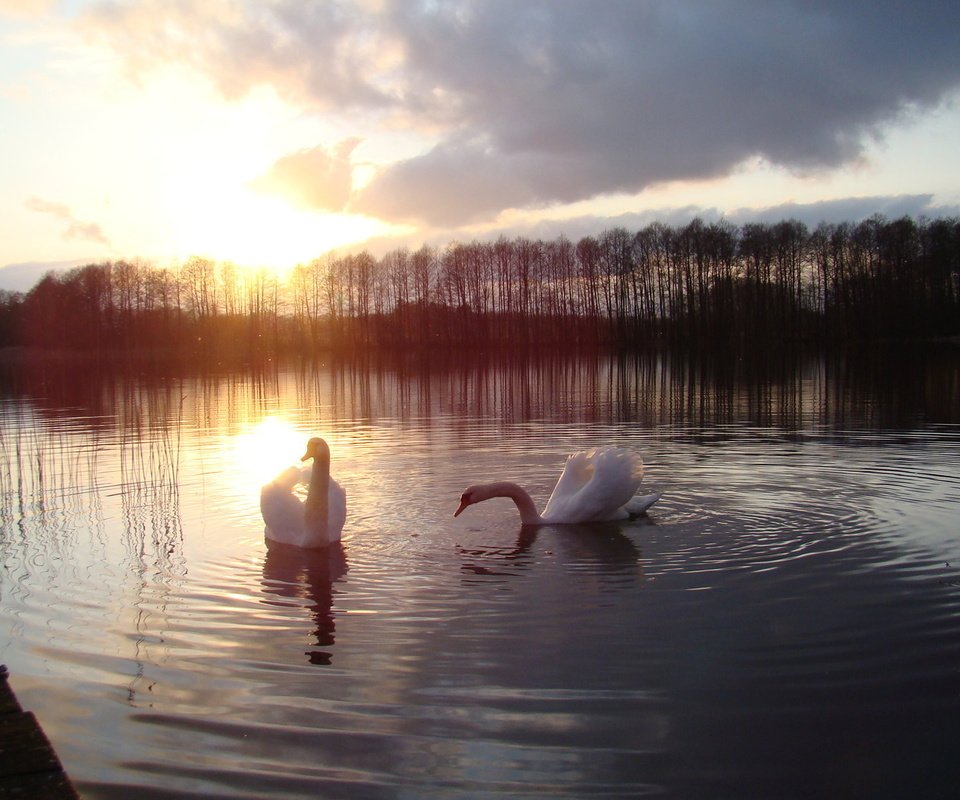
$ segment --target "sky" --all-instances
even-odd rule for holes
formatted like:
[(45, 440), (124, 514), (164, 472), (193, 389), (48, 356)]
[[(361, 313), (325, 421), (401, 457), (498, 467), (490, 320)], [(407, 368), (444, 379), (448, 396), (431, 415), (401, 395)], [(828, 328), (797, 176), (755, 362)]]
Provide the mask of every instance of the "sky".
[(0, 0), (0, 289), (26, 290), (49, 268), (126, 259), (173, 267), (192, 255), (283, 272), (327, 253), (366, 249), (378, 256), (394, 248), (511, 236), (580, 238), (618, 225), (636, 230), (655, 220), (679, 226), (691, 220), (853, 222), (873, 215), (960, 216), (960, 3), (953, 1), (764, 0), (20, 0)]

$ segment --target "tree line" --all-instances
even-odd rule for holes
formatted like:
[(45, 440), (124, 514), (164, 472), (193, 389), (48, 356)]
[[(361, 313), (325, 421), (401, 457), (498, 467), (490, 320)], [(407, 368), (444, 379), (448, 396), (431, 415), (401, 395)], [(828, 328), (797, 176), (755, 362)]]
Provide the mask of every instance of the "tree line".
[(492, 348), (597, 346), (630, 349), (675, 345), (748, 346), (752, 344), (889, 340), (951, 336), (960, 334), (960, 219), (872, 218), (859, 223), (821, 224), (812, 230), (797, 220), (741, 225), (697, 219), (677, 228), (657, 222), (635, 232), (618, 227), (573, 242), (564, 237), (546, 241), (521, 237), (395, 250), (378, 259), (367, 252), (326, 256), (298, 266), (282, 283), (271, 270), (243, 270), (231, 264), (194, 256), (175, 268), (160, 268), (137, 260), (92, 264), (45, 276), (26, 294), (0, 292), (0, 344), (60, 350), (268, 357), (280, 354), (474, 347)]

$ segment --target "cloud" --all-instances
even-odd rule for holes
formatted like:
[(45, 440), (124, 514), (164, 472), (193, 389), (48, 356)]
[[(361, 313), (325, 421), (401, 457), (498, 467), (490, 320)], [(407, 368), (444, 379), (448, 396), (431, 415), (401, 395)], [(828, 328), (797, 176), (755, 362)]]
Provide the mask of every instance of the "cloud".
[(298, 207), (306, 209), (339, 212), (344, 209), (350, 197), (352, 188), (352, 166), (350, 162), (350, 154), (360, 142), (360, 138), (352, 138), (339, 143), (331, 153), (320, 146), (287, 155), (277, 160), (266, 173), (250, 182), (250, 187), (258, 191), (282, 197)]
[(758, 3), (753, 0), (607, 0), (510, 0), (414, 2), (394, 0), (329, 3), (276, 0), (271, 3), (215, 1), (199, 4), (136, 0), (127, 4), (100, 3), (84, 19), (85, 28), (122, 54), (139, 70), (165, 63), (186, 64), (208, 77), (227, 97), (237, 97), (259, 85), (270, 85), (283, 97), (306, 108), (350, 115), (372, 114), (440, 136), (430, 150), (384, 167), (352, 202), (355, 210), (389, 220), (444, 225), (494, 218), (502, 210), (574, 202), (609, 193), (636, 192), (660, 182), (723, 176), (751, 157), (804, 173), (830, 169), (862, 157), (867, 143), (895, 121), (941, 103), (960, 87), (960, 49), (956, 45), (960, 4), (805, 0)]
[(927, 218), (960, 218), (960, 205), (934, 205), (932, 194), (904, 194), (891, 196), (867, 196), (840, 198), (803, 204), (797, 203), (786, 203), (759, 209), (742, 208), (726, 214), (726, 218), (739, 225), (751, 222), (774, 223), (793, 218), (813, 228), (822, 222), (833, 223), (849, 222), (855, 224), (876, 215), (892, 220), (908, 217), (916, 219)]
[(527, 188), (522, 173), (527, 162), (523, 159), (497, 157), (480, 142), (462, 142), (455, 139), (437, 145), (427, 156), (401, 161), (382, 170), (369, 186), (361, 192), (354, 204), (355, 210), (380, 218), (396, 221), (415, 221), (433, 226), (456, 225), (479, 221), (496, 215), (503, 207), (503, 197), (508, 196), (516, 200), (510, 205), (525, 205), (536, 201), (536, 195)]
[(64, 204), (44, 200), (33, 196), (24, 203), (29, 210), (51, 215), (67, 224), (61, 236), (65, 240), (74, 240), (85, 241), (110, 246), (110, 242), (104, 233), (99, 224), (82, 221), (76, 218), (68, 206)]
[(21, 17), (35, 17), (44, 15), (53, 9), (56, 0), (0, 0), (0, 13), (8, 14), (12, 16)]
[(520, 227), (506, 234), (548, 239), (562, 235), (574, 240), (616, 227), (637, 231), (651, 224), (659, 222), (675, 227), (685, 226), (697, 217), (711, 223), (723, 219), (737, 225), (756, 223), (774, 224), (787, 220), (797, 220), (812, 229), (823, 223), (832, 224), (850, 223), (856, 224), (876, 215), (890, 219), (911, 218), (954, 218), (960, 216), (960, 206), (933, 206), (933, 196), (928, 194), (848, 197), (810, 203), (786, 203), (760, 208), (743, 208), (732, 211), (724, 211), (715, 207), (691, 206), (651, 209), (608, 217), (586, 216), (563, 220), (542, 221), (526, 228)]
[(268, 4), (255, 0), (206, 0), (202, 3), (172, 3), (167, 0), (134, 0), (122, 4), (111, 1), (94, 3), (78, 17), (78, 28), (93, 40), (103, 42), (125, 59), (135, 76), (165, 65), (187, 66), (206, 76), (228, 98), (237, 99), (256, 86), (270, 86), (288, 100), (318, 109), (376, 107), (390, 103), (380, 83), (387, 45), (379, 41), (380, 27), (362, 2), (302, 2), (298, 0), (277, 0)]
[[(713, 207), (693, 205), (647, 209), (610, 216), (584, 215), (559, 219), (545, 219), (508, 226), (497, 225), (472, 237), (479, 241), (495, 240), (501, 236), (549, 241), (562, 236), (575, 242), (586, 236), (596, 236), (604, 231), (620, 227), (634, 233), (654, 223), (661, 223), (677, 228), (683, 227), (696, 218), (709, 222), (724, 220), (740, 225), (751, 223), (773, 224), (787, 220), (798, 220), (813, 229), (822, 223), (834, 224), (847, 223), (856, 224), (877, 214), (888, 219), (897, 219), (905, 216), (920, 219), (960, 218), (960, 205), (934, 205), (931, 194), (909, 194), (905, 195), (848, 197), (810, 203), (789, 203), (759, 208), (742, 208), (729, 212)], [(437, 229), (425, 234), (419, 231), (406, 235), (369, 240), (357, 246), (357, 250), (364, 249), (379, 257), (392, 250), (400, 248), (417, 249), (423, 244), (443, 248), (452, 242), (463, 240), (463, 233), (453, 229)]]

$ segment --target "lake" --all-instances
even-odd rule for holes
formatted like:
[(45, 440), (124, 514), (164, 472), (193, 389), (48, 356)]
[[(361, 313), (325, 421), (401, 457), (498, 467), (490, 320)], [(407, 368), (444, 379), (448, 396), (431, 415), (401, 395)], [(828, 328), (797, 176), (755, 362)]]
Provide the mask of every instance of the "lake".
[[(27, 363), (3, 372), (0, 412), (0, 655), (23, 706), (35, 712), (84, 798), (566, 798), (663, 796), (676, 798), (953, 797), (960, 781), (960, 352), (951, 350), (872, 357), (799, 358), (776, 365), (669, 358), (441, 359), (442, 363), (337, 362), (173, 375), (159, 370), (124, 371), (64, 361)], [(664, 493), (646, 517), (631, 522), (524, 529), (508, 499), (478, 504), (452, 517), (464, 487), (500, 477), (524, 484), (542, 508), (569, 453), (603, 444), (631, 447), (646, 461), (644, 487)], [(265, 550), (258, 487), (297, 459), (313, 434), (330, 442), (333, 474), (348, 491), (348, 516), (341, 549), (291, 555)]]

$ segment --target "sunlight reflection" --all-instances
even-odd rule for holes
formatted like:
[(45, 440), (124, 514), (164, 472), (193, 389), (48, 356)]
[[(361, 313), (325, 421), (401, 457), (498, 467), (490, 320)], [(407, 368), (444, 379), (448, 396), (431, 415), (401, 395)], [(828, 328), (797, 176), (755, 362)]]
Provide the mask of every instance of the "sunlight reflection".
[(242, 474), (244, 483), (249, 482), (251, 489), (259, 487), (276, 477), (287, 466), (297, 463), (304, 452), (306, 440), (303, 433), (297, 430), (292, 422), (281, 416), (267, 416), (247, 432), (236, 436), (231, 443), (234, 450), (232, 459)]
[(309, 437), (323, 435), (337, 455), (342, 457), (344, 450), (350, 447), (326, 431), (317, 429), (306, 431), (292, 420), (281, 414), (267, 416), (244, 431), (230, 438), (223, 446), (225, 462), (233, 464), (237, 474), (229, 477), (235, 485), (245, 487), (247, 494), (258, 494), (260, 487), (277, 477), (282, 471), (292, 465), (309, 470), (311, 462), (301, 462)]

